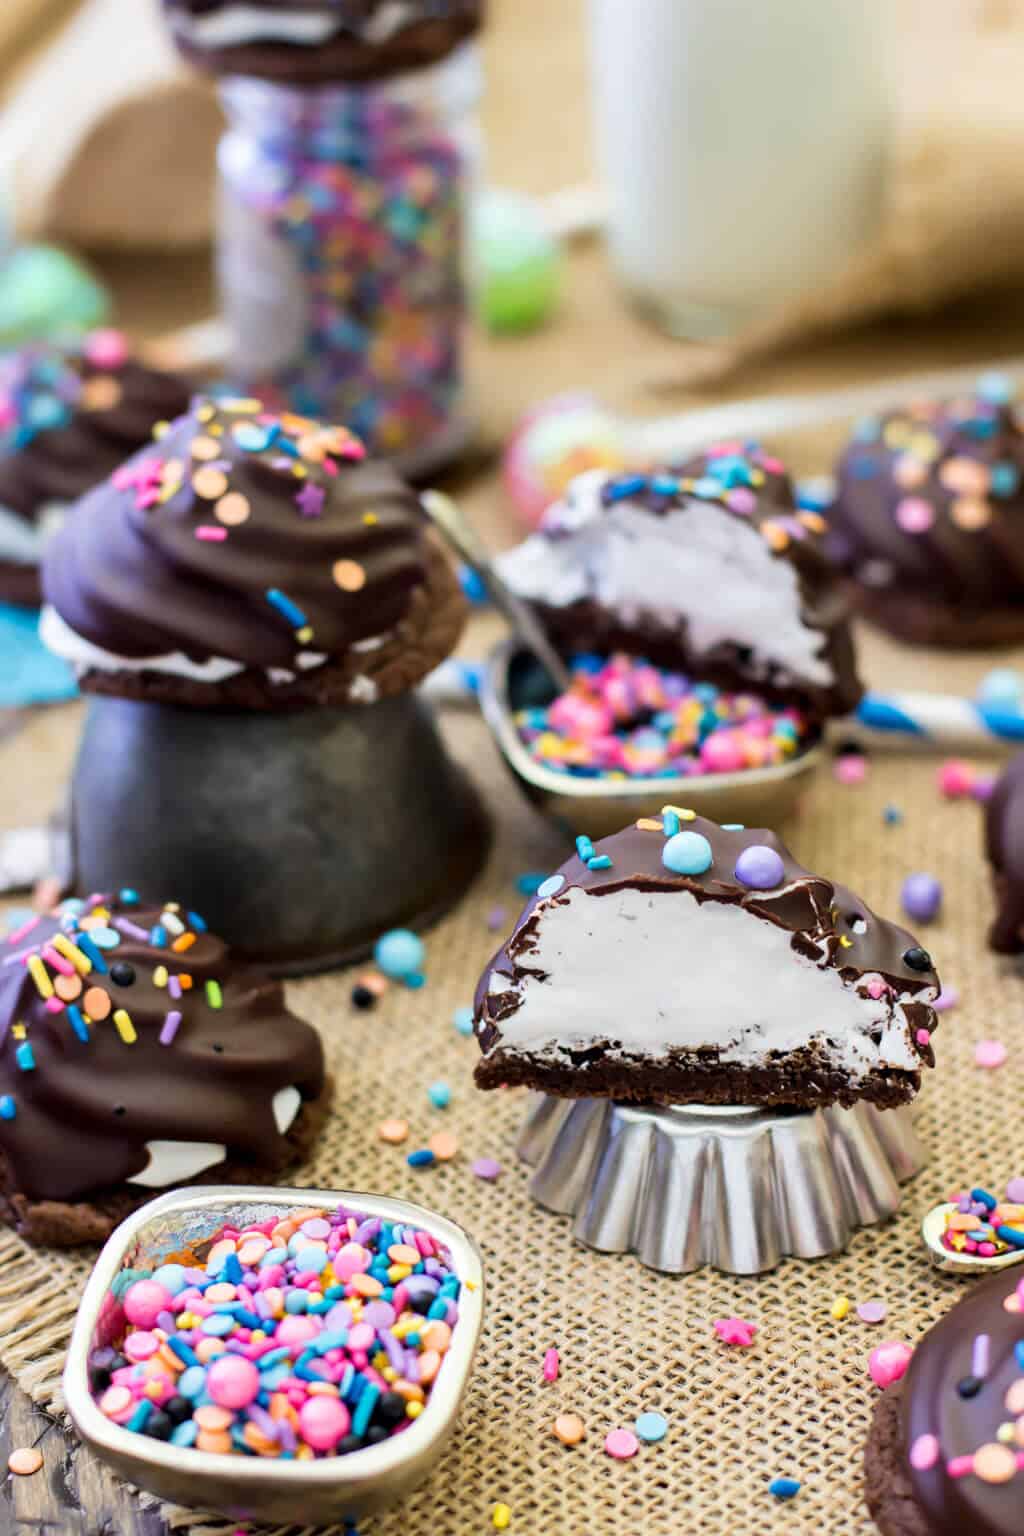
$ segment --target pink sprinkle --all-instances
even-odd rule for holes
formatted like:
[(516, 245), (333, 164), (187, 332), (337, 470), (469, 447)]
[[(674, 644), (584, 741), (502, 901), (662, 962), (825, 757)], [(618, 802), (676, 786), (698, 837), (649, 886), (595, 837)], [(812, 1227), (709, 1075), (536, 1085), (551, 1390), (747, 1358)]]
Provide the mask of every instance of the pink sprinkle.
[(960, 1000), (960, 995), (957, 989), (943, 987), (939, 995), (934, 1001), (932, 1005), (936, 1012), (948, 1011), (957, 1006)]
[(917, 1030), (915, 1037), (918, 1044), (924, 1046), (930, 1044), (931, 1033), (927, 1028), (922, 1028)]
[(833, 774), (837, 781), (848, 786), (860, 784), (865, 780), (867, 773), (867, 761), (862, 755), (854, 753), (844, 753), (836, 759), (833, 768)]
[(62, 974), (66, 976), (72, 976), (76, 974), (74, 966), (54, 949), (51, 945), (47, 944), (41, 949), (41, 958)]
[(876, 1000), (886, 995), (890, 990), (888, 984), (877, 978), (872, 978), (867, 984), (867, 988), (868, 994), (871, 998)]
[(25, 937), (42, 921), (39, 915), (33, 915), (14, 931), (6, 934), (5, 943), (16, 944)]
[(946, 798), (957, 799), (967, 797), (972, 791), (976, 776), (974, 766), (965, 760), (949, 759), (940, 766), (937, 777), (939, 790)]
[(558, 1379), (559, 1371), (559, 1351), (555, 1348), (550, 1348), (545, 1352), (543, 1364), (543, 1377), (546, 1382), (553, 1382)]
[(83, 353), (86, 359), (96, 367), (111, 370), (119, 369), (127, 362), (129, 354), (126, 339), (120, 331), (110, 328), (102, 328), (92, 332), (87, 336), (83, 346)]
[(616, 1429), (609, 1432), (606, 1437), (604, 1443), (605, 1452), (615, 1459), (629, 1459), (638, 1453), (639, 1443), (636, 1437), (631, 1431), (624, 1429)]
[(914, 1441), (910, 1449), (909, 1458), (911, 1466), (920, 1471), (928, 1470), (937, 1464), (940, 1454), (940, 1447), (937, 1437), (932, 1434), (923, 1434)]
[(224, 542), (228, 536), (228, 530), (222, 526), (200, 525), (195, 528), (194, 532), (196, 539), (208, 542)]
[(906, 1372), (913, 1354), (912, 1346), (902, 1341), (887, 1341), (870, 1352), (868, 1365), (869, 1373), (874, 1383), (883, 1390), (889, 1387), (902, 1378)]
[(887, 1314), (887, 1305), (880, 1301), (868, 1301), (858, 1304), (857, 1313), (861, 1320), (869, 1324), (877, 1324), (884, 1320)]
[(761, 466), (770, 473), (780, 474), (785, 472), (785, 466), (780, 460), (772, 456), (760, 452), (758, 459)]
[(974, 1058), (977, 1066), (987, 1069), (996, 1069), (1005, 1064), (1008, 1054), (1007, 1047), (998, 1040), (983, 1040), (978, 1042), (975, 1048)]
[(959, 1478), (973, 1474), (973, 1455), (969, 1454), (953, 1458), (946, 1463), (946, 1473), (952, 1478)]
[(716, 1319), (713, 1323), (713, 1328), (719, 1339), (727, 1345), (747, 1348), (752, 1346), (758, 1329), (756, 1324), (736, 1317)]
[(895, 520), (903, 531), (910, 534), (922, 533), (928, 530), (934, 521), (934, 510), (928, 501), (918, 497), (905, 497), (897, 505), (895, 512)]
[(44, 1007), (49, 1013), (57, 1014), (63, 1011), (64, 1007), (64, 1002), (59, 998), (54, 996), (45, 1000)]

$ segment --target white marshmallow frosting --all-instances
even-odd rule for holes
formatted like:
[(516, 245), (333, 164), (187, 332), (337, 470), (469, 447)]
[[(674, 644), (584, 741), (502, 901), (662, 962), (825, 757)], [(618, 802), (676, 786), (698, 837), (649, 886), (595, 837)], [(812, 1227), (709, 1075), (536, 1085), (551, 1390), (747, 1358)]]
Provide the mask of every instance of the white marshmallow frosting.
[(646, 617), (672, 629), (685, 619), (692, 649), (703, 656), (725, 641), (751, 650), (755, 672), (770, 664), (793, 678), (822, 686), (835, 682), (833, 669), (822, 656), (823, 635), (803, 622), (797, 572), (790, 560), (777, 558), (753, 524), (713, 503), (696, 500), (678, 511), (654, 512), (627, 497), (606, 507), (600, 500), (607, 473), (598, 469), (576, 477), (565, 501), (548, 510), (544, 529), (500, 558), (500, 572), (519, 596), (561, 608), (589, 598), (611, 612), (627, 627)]
[(799, 955), (791, 946), (792, 932), (737, 905), (697, 899), (685, 890), (650, 892), (628, 887), (598, 896), (578, 887), (541, 901), (535, 910), (539, 919), (531, 947), (515, 957), (526, 973), (514, 981), (494, 970), (488, 983), (491, 996), (515, 990), (521, 1006), (499, 1022), (500, 1048), (564, 1064), (564, 1053), (615, 1042), (608, 1055), (661, 1059), (671, 1052), (714, 1046), (722, 1064), (755, 1068), (773, 1053), (787, 1053), (809, 1046), (854, 1083), (882, 1067), (916, 1072), (921, 1064), (903, 1008), (908, 1001), (933, 1001), (935, 988), (899, 996), (863, 997), (870, 975), (851, 987), (836, 970)]

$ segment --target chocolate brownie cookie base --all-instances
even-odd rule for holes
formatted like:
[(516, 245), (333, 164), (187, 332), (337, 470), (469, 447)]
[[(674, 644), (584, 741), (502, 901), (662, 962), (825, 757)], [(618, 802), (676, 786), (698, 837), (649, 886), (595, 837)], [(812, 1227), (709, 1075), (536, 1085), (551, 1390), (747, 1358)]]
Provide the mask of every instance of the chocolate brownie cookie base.
[(1024, 643), (1024, 605), (980, 610), (951, 601), (946, 603), (925, 600), (905, 590), (880, 592), (851, 582), (848, 586), (852, 604), (860, 616), (905, 643), (951, 650), (978, 650)]
[(94, 668), (84, 670), (79, 679), (82, 691), (144, 701), (206, 709), (259, 711), (360, 706), (358, 679), (373, 684), (372, 701), (408, 691), (451, 653), (461, 634), (469, 607), (439, 545), (429, 536), (426, 582), (413, 592), (407, 613), (378, 649), (350, 652), (296, 677), (293, 682), (274, 684), (265, 671), (249, 668), (212, 685), (165, 671), (142, 669), (114, 671)]
[[(0, 1152), (0, 1222), (14, 1229), (20, 1237), (38, 1246), (69, 1247), (103, 1243), (124, 1218), (165, 1190), (147, 1186), (124, 1184), (101, 1190), (80, 1201), (30, 1200), (12, 1188), (10, 1166)], [(285, 1137), (287, 1152), (279, 1166), (268, 1167), (231, 1159), (205, 1170), (179, 1186), (219, 1184), (240, 1185), (262, 1185), (278, 1183), (283, 1169), (305, 1162), (319, 1136), (333, 1100), (334, 1080), (327, 1078), (320, 1098), (305, 1102)]]
[(810, 1110), (836, 1104), (848, 1108), (864, 1100), (883, 1110), (910, 1102), (920, 1088), (920, 1074), (892, 1070), (874, 1073), (854, 1084), (841, 1072), (823, 1064), (801, 1061), (795, 1055), (779, 1065), (741, 1067), (694, 1059), (650, 1061), (611, 1058), (591, 1049), (566, 1054), (565, 1065), (552, 1064), (550, 1060), (499, 1049), (483, 1057), (475, 1067), (475, 1084), (483, 1090), (507, 1086), (524, 1086), (561, 1098), (609, 1098), (622, 1102), (674, 1105), (690, 1104), (791, 1107)]
[(883, 1536), (932, 1536), (927, 1520), (913, 1494), (901, 1424), (902, 1385), (898, 1384), (883, 1392), (876, 1402), (864, 1454), (864, 1489), (867, 1506)]

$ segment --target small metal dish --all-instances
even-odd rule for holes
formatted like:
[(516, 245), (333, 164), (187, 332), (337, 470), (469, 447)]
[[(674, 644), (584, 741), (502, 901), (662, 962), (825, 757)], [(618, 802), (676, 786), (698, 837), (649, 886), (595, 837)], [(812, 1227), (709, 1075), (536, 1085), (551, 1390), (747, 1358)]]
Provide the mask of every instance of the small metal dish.
[(925, 1159), (906, 1107), (880, 1111), (868, 1103), (812, 1110), (726, 1106), (643, 1106), (598, 1099), (564, 1099), (535, 1095), (520, 1137), (517, 1155), (533, 1169), (529, 1194), (543, 1208), (572, 1218), (575, 1238), (600, 1252), (633, 1253), (649, 1268), (672, 1274), (688, 1273), (706, 1265), (731, 1274), (758, 1274), (776, 1267), (785, 1257), (816, 1258), (844, 1251), (855, 1229), (890, 1217), (901, 1204), (900, 1185), (918, 1172)]
[(946, 1217), (958, 1209), (957, 1204), (946, 1202), (932, 1208), (925, 1216), (922, 1223), (922, 1236), (934, 1266), (943, 1272), (967, 1275), (999, 1271), (1024, 1262), (1024, 1249), (1012, 1249), (1003, 1254), (987, 1257), (964, 1252), (951, 1251), (942, 1244), (941, 1238), (946, 1229)]
[(506, 763), (527, 799), (574, 835), (582, 832), (592, 837), (610, 835), (638, 816), (657, 816), (666, 803), (682, 804), (714, 820), (773, 826), (791, 812), (820, 764), (824, 750), (816, 744), (782, 765), (725, 774), (622, 779), (577, 777), (548, 768), (531, 757), (519, 736), (514, 717), (517, 711), (543, 698), (544, 674), (532, 657), (512, 640), (505, 640), (492, 651), (482, 673), (479, 696), (482, 711)]
[[(479, 1339), (483, 1310), (482, 1258), (474, 1242), (453, 1222), (410, 1202), (354, 1191), (210, 1186), (170, 1192), (146, 1204), (116, 1228), (97, 1259), (80, 1303), (63, 1377), (65, 1401), (79, 1437), (122, 1478), (166, 1500), (221, 1513), (231, 1519), (307, 1525), (354, 1519), (402, 1498), (427, 1475), (452, 1435)], [(274, 1461), (179, 1448), (122, 1428), (103, 1416), (90, 1391), (87, 1366), (90, 1350), (113, 1336), (120, 1307), (108, 1299), (111, 1284), (121, 1269), (155, 1266), (163, 1257), (201, 1241), (226, 1223), (239, 1225), (303, 1206), (313, 1208), (339, 1204), (398, 1223), (418, 1225), (448, 1248), (462, 1286), (458, 1322), (423, 1415), (399, 1436), (341, 1457), (308, 1461)]]

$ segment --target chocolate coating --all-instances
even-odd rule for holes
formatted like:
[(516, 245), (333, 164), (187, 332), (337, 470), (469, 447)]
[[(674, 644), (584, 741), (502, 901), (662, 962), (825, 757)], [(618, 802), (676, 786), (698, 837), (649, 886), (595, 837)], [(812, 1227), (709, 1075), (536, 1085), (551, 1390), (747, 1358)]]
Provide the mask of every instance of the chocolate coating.
[[(1018, 1470), (1004, 1482), (988, 1481), (973, 1471), (952, 1478), (946, 1469), (949, 1462), (997, 1444), (1000, 1425), (1020, 1423), (1020, 1408), (1010, 1409), (1005, 1398), (1011, 1386), (1018, 1397), (1024, 1393), (1024, 1369), (1015, 1357), (1015, 1347), (1024, 1344), (1024, 1312), (1005, 1310), (1004, 1301), (1017, 1298), (1018, 1270), (983, 1279), (932, 1328), (917, 1347), (902, 1386), (900, 1417), (904, 1463), (915, 1503), (921, 1511), (928, 1536), (1017, 1536), (1024, 1525), (1024, 1471)], [(934, 1467), (915, 1468), (908, 1457), (916, 1441), (927, 1434), (937, 1437), (940, 1454)], [(975, 1391), (971, 1382), (974, 1342), (982, 1334), (989, 1338), (989, 1366)], [(1009, 1452), (1018, 1451), (1019, 1437), (1010, 1440)]]
[(1024, 950), (1024, 751), (1012, 758), (998, 779), (985, 807), (985, 837), (986, 853), (991, 866), (996, 906), (996, 914), (988, 936), (991, 947), (999, 953), (1014, 954)]
[[(247, 0), (245, 21), (228, 41), (215, 40), (202, 25), (243, 9), (233, 0), (164, 0), (165, 11), (177, 46), (197, 67), (214, 74), (246, 75), (301, 85), (367, 82), (423, 68), (448, 55), (459, 44), (479, 30), (483, 16), (483, 0), (377, 0)], [(289, 30), (280, 17), (294, 20), (310, 42), (289, 41)]]
[[(848, 600), (824, 549), (825, 522), (817, 513), (797, 509), (790, 477), (780, 463), (754, 447), (741, 452), (738, 445), (724, 444), (671, 469), (646, 475), (618, 474), (608, 478), (600, 493), (606, 510), (624, 500), (660, 517), (683, 512), (697, 523), (705, 506), (713, 505), (760, 533), (775, 559), (791, 563), (796, 576), (800, 622), (820, 637), (818, 656), (828, 665), (833, 681), (829, 685), (810, 678), (789, 676), (781, 662), (754, 658), (746, 645), (726, 641), (709, 650), (693, 646), (684, 613), (672, 619), (644, 611), (624, 617), (592, 595), (563, 606), (535, 599), (540, 617), (564, 652), (593, 651), (603, 655), (619, 650), (644, 656), (656, 664), (689, 672), (726, 689), (754, 690), (771, 701), (797, 704), (816, 721), (852, 710), (862, 695), (848, 618)], [(556, 542), (560, 537), (557, 507), (550, 509), (541, 533)]]
[(1013, 642), (1024, 635), (1024, 439), (1016, 412), (991, 384), (972, 397), (942, 402), (922, 402), (861, 423), (838, 464), (836, 499), (829, 513), (829, 549), (850, 580), (861, 608), (873, 621), (905, 640), (934, 645), (967, 648)]
[[(182, 655), (195, 664), (224, 659), (242, 673), (221, 684), (191, 681), (182, 702), (200, 702), (202, 693), (247, 707), (244, 683), (251, 668), (263, 683), (276, 670), (292, 676), (268, 691), (281, 703), (317, 699), (322, 671), (355, 667), (364, 651), (370, 657), (413, 615), (424, 631), (444, 609), (442, 655), (458, 635), (463, 605), (454, 573), (432, 545), (418, 499), (387, 463), (367, 459), (361, 443), (346, 431), (292, 416), (272, 417), (255, 401), (196, 402), (154, 445), (141, 451), (84, 499), (46, 552), (44, 596), (74, 633), (115, 658), (140, 659)], [(415, 665), (401, 683), (406, 687), (442, 658), (416, 634), (403, 642)]]
[[(189, 389), (184, 379), (148, 366), (132, 355), (119, 332), (101, 331), (90, 334), (75, 349), (37, 343), (0, 358), (0, 506), (33, 525), (49, 503), (72, 503), (115, 470), (126, 457), (150, 439), (155, 424), (179, 415), (188, 408)], [(40, 591), (36, 568), (21, 561), (4, 561), (0, 549), (0, 594), (25, 603), (39, 603)]]
[[(101, 898), (119, 942), (100, 952), (107, 971), (81, 976), (82, 994), (57, 1012), (49, 1011), (20, 953), (39, 954), (53, 984), (60, 970), (42, 950), (62, 931), (75, 941), (78, 930), (72, 917), (46, 916), (21, 941), (0, 943), (0, 1141), (9, 1188), (33, 1201), (71, 1201), (122, 1183), (147, 1167), (146, 1143), (157, 1139), (224, 1143), (229, 1157), (272, 1168), (286, 1162), (289, 1149), (274, 1120), (271, 1100), (280, 1089), (295, 1085), (305, 1102), (319, 1098), (325, 1082), (322, 1048), (315, 1030), (286, 1010), (282, 986), (249, 967), (237, 964), (220, 939), (189, 924), (196, 941), (184, 952), (174, 952), (171, 933), (162, 947), (138, 936), (131, 928), (150, 931), (161, 922), (162, 907)], [(168, 985), (158, 986), (153, 977), (160, 966), (193, 979), (177, 1000)], [(69, 1006), (93, 1016), (87, 1041), (78, 1037)], [(169, 1012), (181, 1012), (181, 1022), (169, 1045), (159, 1042)], [(130, 1044), (121, 1037), (113, 1015), (124, 1009), (136, 1038)], [(26, 1070), (17, 1059), (26, 1044), (33, 1064)], [(221, 1007), (207, 987), (210, 982), (220, 984)], [(126, 967), (115, 980), (114, 963)], [(86, 998), (96, 988), (92, 1011)]]
[[(681, 875), (668, 870), (661, 859), (666, 840), (661, 830), (636, 824), (593, 845), (596, 854), (610, 857), (612, 867), (593, 870), (576, 854), (557, 870), (564, 882), (554, 901), (578, 887), (599, 898), (627, 887), (645, 892), (686, 892), (703, 902), (732, 904), (791, 933), (791, 950), (823, 969), (838, 970), (845, 984), (859, 990), (866, 977), (879, 976), (898, 993), (912, 996), (904, 1008), (913, 1026), (914, 1045), (922, 1066), (934, 1066), (932, 1046), (915, 1038), (919, 1028), (933, 1033), (938, 1019), (930, 1002), (941, 988), (935, 969), (908, 964), (904, 956), (920, 947), (909, 931), (877, 916), (854, 893), (802, 867), (772, 830), (728, 829), (699, 816), (681, 823), (685, 831), (699, 833), (712, 847), (712, 864), (703, 874)], [(825, 1061), (807, 1060), (750, 1069), (717, 1062), (712, 1038), (702, 1050), (707, 1059), (696, 1065), (688, 1060), (676, 1068), (648, 1061), (635, 1070), (624, 1067), (620, 1059), (602, 1062), (603, 1048), (590, 1052), (585, 1074), (575, 1076), (568, 1060), (560, 1074), (524, 1057), (525, 1069), (517, 1075), (516, 1052), (502, 1053), (502, 1022), (520, 1006), (516, 991), (488, 992), (491, 973), (497, 971), (516, 985), (527, 973), (538, 974), (530, 956), (543, 914), (537, 910), (544, 899), (536, 895), (527, 902), (509, 938), (482, 973), (474, 999), (475, 1029), (484, 1058), (476, 1068), (476, 1082), (483, 1088), (520, 1080), (556, 1093), (672, 1102), (850, 1104), (866, 1097), (883, 1106), (908, 1101), (920, 1087), (920, 1073), (884, 1068), (859, 1087), (845, 1082)], [(732, 874), (744, 848), (769, 847), (781, 858), (783, 874), (777, 890), (750, 890)]]

